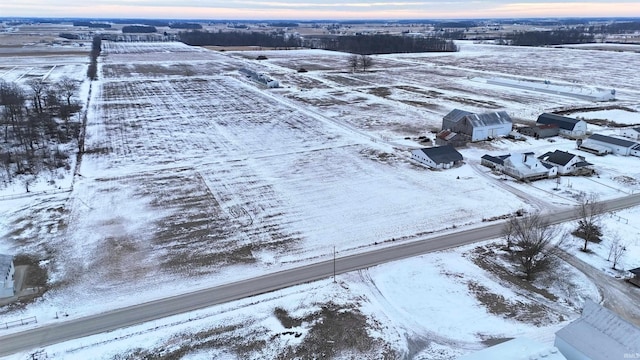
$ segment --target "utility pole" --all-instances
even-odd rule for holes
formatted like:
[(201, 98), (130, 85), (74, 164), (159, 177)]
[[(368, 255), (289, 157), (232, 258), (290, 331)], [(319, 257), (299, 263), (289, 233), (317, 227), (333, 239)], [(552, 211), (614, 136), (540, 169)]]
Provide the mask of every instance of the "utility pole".
[(335, 284), (336, 280), (336, 249), (334, 244), (333, 249), (333, 281)]

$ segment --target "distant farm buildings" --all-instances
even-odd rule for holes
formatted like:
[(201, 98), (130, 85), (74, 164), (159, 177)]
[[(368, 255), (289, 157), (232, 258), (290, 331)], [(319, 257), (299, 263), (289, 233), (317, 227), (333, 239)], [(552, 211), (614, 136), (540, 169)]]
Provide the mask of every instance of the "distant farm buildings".
[[(507, 113), (503, 111), (479, 114), (473, 113), (458, 109), (454, 109), (443, 118), (442, 130), (436, 138), (436, 142), (442, 145), (450, 145), (459, 144), (466, 139), (471, 142), (487, 140), (493, 138), (510, 135), (513, 125), (512, 120)], [(451, 138), (447, 139), (451, 133), (460, 134), (457, 138)]]
[(448, 169), (458, 164), (463, 160), (463, 156), (451, 145), (444, 146), (439, 146), (412, 150), (412, 159), (413, 159), (425, 165), (435, 169)]
[(546, 125), (550, 125), (557, 126), (560, 135), (565, 136), (571, 138), (579, 138), (585, 136), (587, 132), (587, 124), (585, 121), (550, 113), (542, 113), (538, 118), (536, 124), (537, 126)]
[(631, 139), (636, 141), (640, 141), (640, 127), (636, 127), (634, 128), (626, 128), (621, 130), (620, 133), (623, 136)]
[(614, 154), (626, 156), (632, 155), (633, 156), (640, 156), (640, 143), (635, 142), (624, 139), (598, 134), (594, 134), (580, 143), (578, 147), (581, 150), (593, 153), (599, 155)]
[(279, 88), (279, 82), (273, 79), (266, 74), (262, 73), (258, 73), (254, 71), (245, 68), (241, 68), (239, 71), (247, 77), (254, 81), (262, 84), (270, 88)]
[(9, 255), (0, 254), (0, 298), (10, 297), (14, 296), (14, 276), (15, 270), (13, 262), (13, 257)]
[(541, 92), (556, 95), (577, 98), (594, 102), (613, 101), (616, 93), (615, 89), (605, 89), (574, 84), (555, 84), (550, 81), (538, 82), (526, 80), (519, 80), (495, 77), (495, 78), (486, 79), (486, 83), (490, 84), (510, 87), (524, 90)]

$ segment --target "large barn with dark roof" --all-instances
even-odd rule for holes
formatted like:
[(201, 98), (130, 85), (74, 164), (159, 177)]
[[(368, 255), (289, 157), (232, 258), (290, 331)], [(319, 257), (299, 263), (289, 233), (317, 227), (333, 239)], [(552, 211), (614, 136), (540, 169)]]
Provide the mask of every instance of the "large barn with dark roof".
[(551, 113), (542, 113), (538, 118), (536, 124), (539, 125), (547, 125), (554, 124), (558, 126), (559, 130), (559, 134), (567, 137), (574, 138), (579, 138), (585, 136), (587, 132), (587, 124), (584, 120), (580, 120), (555, 114)]

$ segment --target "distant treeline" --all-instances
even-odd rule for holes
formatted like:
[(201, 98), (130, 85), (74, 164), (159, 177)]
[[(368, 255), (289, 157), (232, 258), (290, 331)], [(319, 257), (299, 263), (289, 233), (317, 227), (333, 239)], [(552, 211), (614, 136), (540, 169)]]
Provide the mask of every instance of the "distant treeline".
[(124, 33), (153, 33), (157, 32), (157, 31), (156, 27), (152, 26), (140, 25), (132, 25), (128, 26), (123, 26), (122, 31)]
[(198, 23), (189, 23), (182, 22), (178, 23), (172, 23), (168, 26), (173, 29), (183, 29), (198, 30), (202, 29), (202, 25)]
[(615, 34), (626, 33), (632, 33), (640, 30), (640, 21), (634, 21), (632, 22), (618, 22), (610, 24), (604, 25), (595, 25), (589, 26), (589, 31), (593, 33)]
[(291, 37), (286, 38), (281, 34), (274, 33), (244, 32), (221, 32), (192, 31), (190, 32), (180, 32), (179, 39), (186, 44), (194, 46), (257, 46), (283, 48), (291, 48), (301, 46), (299, 39)]
[(386, 35), (360, 35), (358, 36), (343, 36), (320, 39), (320, 47), (329, 50), (340, 51), (358, 54), (378, 54), (401, 53), (426, 52), (457, 52), (458, 48), (453, 41), (434, 36), (430, 37), (417, 37)]
[(100, 23), (85, 21), (75, 21), (77, 22), (73, 22), (73, 26), (82, 26), (92, 28), (111, 28), (111, 24), (104, 23)]
[(509, 44), (517, 46), (543, 46), (550, 45), (573, 44), (587, 43), (594, 42), (594, 35), (588, 32), (583, 28), (576, 28), (576, 29), (545, 31), (536, 31), (516, 32), (507, 37)]

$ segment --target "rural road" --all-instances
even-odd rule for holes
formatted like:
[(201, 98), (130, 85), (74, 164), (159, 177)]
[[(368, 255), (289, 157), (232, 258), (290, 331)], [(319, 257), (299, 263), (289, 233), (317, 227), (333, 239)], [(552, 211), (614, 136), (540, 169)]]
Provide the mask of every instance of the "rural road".
[[(300, 284), (330, 277), (334, 271), (334, 260), (328, 260), (206, 289), (153, 301), (90, 316), (41, 327), (0, 337), (0, 356), (3, 356), (40, 347), (121, 328), (190, 311), (281, 289)], [(500, 237), (503, 225), (502, 221), (485, 226), (432, 237), (417, 241), (387, 246), (381, 246), (376, 249), (335, 259), (335, 270), (338, 274), (366, 268), (384, 263), (481, 241)], [(640, 194), (634, 194), (626, 197), (603, 201), (606, 211), (613, 211), (633, 206), (640, 205)], [(545, 215), (553, 225), (575, 219), (575, 209), (568, 208)]]

